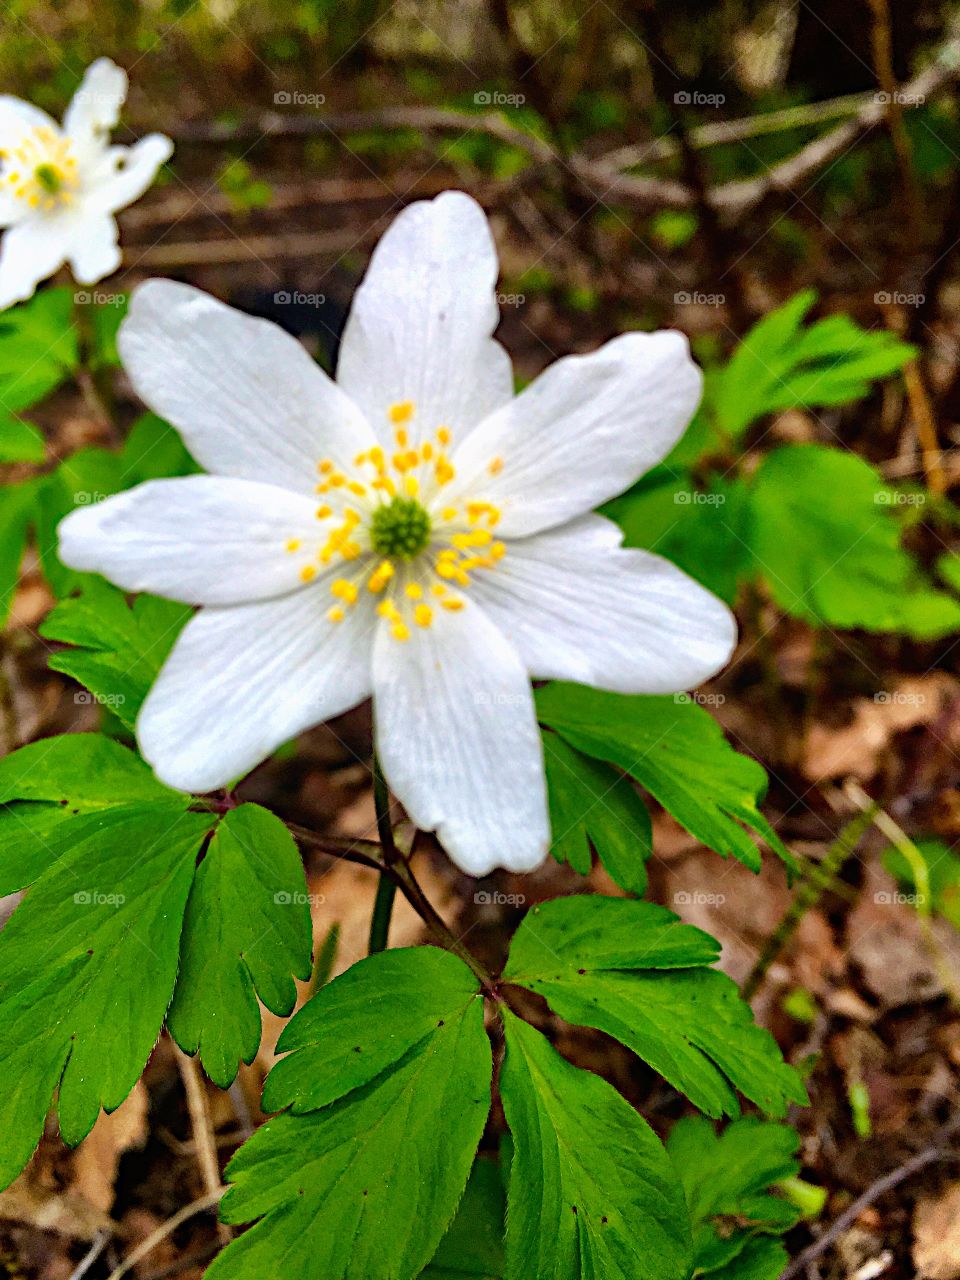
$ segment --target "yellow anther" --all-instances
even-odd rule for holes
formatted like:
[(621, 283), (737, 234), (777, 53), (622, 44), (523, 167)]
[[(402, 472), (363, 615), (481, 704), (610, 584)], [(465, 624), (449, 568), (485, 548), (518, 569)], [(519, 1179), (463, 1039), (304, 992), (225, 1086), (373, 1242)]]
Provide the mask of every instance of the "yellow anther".
[(489, 462), (488, 470), (491, 475), (497, 475), (503, 470), (503, 459), (499, 457), (496, 457)]
[(329, 518), (332, 514), (332, 508), (326, 504), (321, 504), (316, 510), (315, 514), (317, 518), (322, 520)]
[(423, 595), (423, 591), (420, 585), (416, 583), (409, 583), (405, 588), (405, 595), (409, 598), (415, 600), (421, 599)]
[(389, 581), (394, 575), (394, 566), (389, 560), (385, 560), (375, 569), (368, 580), (367, 585), (369, 590), (374, 593), (382, 591)]
[(506, 552), (506, 547), (504, 543), (499, 541), (494, 543), (490, 548), (489, 555), (492, 560), (497, 561), (503, 558)]
[(342, 607), (338, 606), (333, 606), (328, 610), (327, 615), (328, 620), (334, 623), (338, 623), (343, 621), (345, 617), (345, 613)]
[(418, 604), (414, 611), (414, 619), (417, 625), (422, 628), (426, 628), (430, 626), (433, 619), (433, 612), (429, 605), (423, 604)]
[(368, 456), (367, 452), (360, 452), (354, 459), (354, 465), (361, 466), (366, 463)]
[(317, 570), (315, 566), (310, 564), (307, 564), (302, 567), (299, 574), (300, 578), (303, 582), (309, 582), (316, 576)]
[(409, 497), (414, 498), (418, 497), (420, 490), (419, 482), (416, 476), (410, 475), (404, 476), (404, 490)]
[(447, 427), (442, 426), (437, 429), (436, 435), (438, 442), (443, 446), (449, 445), (451, 438), (451, 432)]
[(296, 552), (301, 547), (301, 540), (296, 538), (291, 538), (285, 543), (285, 548), (288, 553)]
[(401, 615), (391, 600), (386, 600), (377, 605), (377, 613), (388, 620), (395, 622), (401, 621)]
[(323, 459), (318, 465), (318, 471), (324, 475), (330, 475), (334, 470), (334, 463), (329, 459)]
[(361, 555), (362, 549), (359, 544), (353, 541), (348, 541), (340, 548), (342, 557), (347, 560), (355, 560)]
[(331, 487), (329, 482), (322, 482), (315, 487), (315, 493), (322, 495), (328, 493)]
[(441, 455), (437, 460), (435, 468), (435, 476), (438, 484), (442, 486), (450, 482), (455, 477), (455, 470), (446, 458)]
[(398, 452), (393, 455), (392, 461), (394, 468), (402, 473), (406, 471), (409, 465), (407, 459), (407, 454), (404, 452)]
[(451, 560), (455, 560), (459, 557), (457, 551), (453, 548), (446, 548), (439, 552), (438, 559), (442, 561)]
[(357, 496), (362, 497), (366, 496), (367, 492), (366, 486), (357, 481), (350, 481), (347, 486), (350, 492)]
[(381, 477), (371, 482), (371, 487), (378, 490), (386, 493), (391, 497), (396, 496), (396, 486), (393, 480), (389, 477)]
[(435, 569), (438, 575), (447, 580), (452, 580), (457, 577), (458, 571), (455, 565), (449, 561), (445, 560), (438, 560)]
[(349, 604), (354, 604), (358, 597), (358, 589), (355, 584), (345, 579), (338, 579), (330, 586), (331, 594)]
[(450, 597), (441, 600), (441, 606), (448, 611), (460, 611), (464, 606), (464, 601), (458, 597)]
[(471, 535), (474, 545), (479, 546), (484, 546), (489, 544), (492, 540), (492, 534), (486, 529), (476, 529)]
[(344, 486), (346, 482), (345, 477), (339, 473), (335, 473), (330, 476), (329, 483), (333, 488), (339, 488)]
[(447, 506), (441, 512), (441, 518), (445, 521), (449, 522), (455, 520), (458, 514), (458, 509), (453, 506)]
[(393, 424), (398, 424), (409, 421), (413, 415), (415, 407), (413, 401), (403, 401), (392, 404), (388, 411), (388, 416)]
[(469, 550), (473, 545), (473, 535), (469, 533), (454, 534), (451, 540), (455, 548), (462, 550)]
[(426, 461), (430, 461), (433, 455), (433, 445), (428, 441), (422, 445), (420, 453), (423, 460)]
[(391, 628), (391, 634), (393, 638), (401, 642), (409, 640), (410, 636), (410, 631), (408, 626), (402, 622), (397, 622)]
[(378, 471), (382, 471), (385, 466), (385, 458), (383, 450), (379, 445), (372, 447), (369, 453), (370, 461)]
[(400, 428), (395, 431), (395, 440), (398, 447), (402, 449), (406, 449), (408, 445), (408, 434), (406, 430), (402, 428)]
[(436, 597), (440, 598), (446, 595), (449, 589), (443, 584), (435, 584), (431, 589), (431, 593)]

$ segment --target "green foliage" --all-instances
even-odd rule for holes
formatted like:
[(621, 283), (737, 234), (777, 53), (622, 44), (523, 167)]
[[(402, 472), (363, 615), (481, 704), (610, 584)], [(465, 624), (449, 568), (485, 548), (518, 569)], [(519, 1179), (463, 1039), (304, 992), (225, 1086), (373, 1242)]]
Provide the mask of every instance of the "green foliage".
[(588, 875), (592, 864), (591, 848), (595, 849), (600, 860), (614, 881), (630, 893), (642, 894), (646, 886), (646, 862), (653, 852), (651, 822), (646, 807), (630, 782), (609, 765), (589, 757), (576, 750), (557, 734), (548, 733), (543, 735), (553, 854), (558, 861), (567, 863), (580, 874)]
[(40, 627), (41, 636), (74, 646), (51, 655), (48, 665), (82, 683), (99, 704), (110, 709), (127, 729), (133, 729), (139, 709), (179, 633), (192, 611), (190, 607), (141, 593), (130, 605), (124, 593), (98, 577), (86, 574), (86, 584), (79, 595), (61, 600)]
[[(221, 1207), (225, 1222), (261, 1221), (220, 1255), (207, 1276), (244, 1280), (273, 1273), (279, 1256), (290, 1273), (305, 1277), (362, 1276), (366, 1280), (390, 1280), (418, 1275), (434, 1255), (461, 1199), (489, 1109), (492, 1060), (483, 1024), (483, 1003), (473, 974), (452, 955), (425, 948), (375, 954), (323, 988), (290, 1024), (287, 1041), (321, 1070), (326, 1084), (319, 1109), (307, 1109), (297, 1072), (271, 1091), (272, 1105), (298, 1104), (298, 1109), (278, 1116), (259, 1129), (228, 1165), (229, 1191)], [(411, 1044), (405, 1006), (382, 996), (381, 969), (388, 989), (400, 982), (428, 1001), (435, 981), (438, 989), (429, 1029)], [(394, 1057), (385, 1063), (381, 1045), (400, 1037)], [(374, 1026), (368, 1001), (376, 997), (378, 1017)], [(458, 1007), (449, 1009), (445, 998), (456, 994)], [(337, 1067), (355, 1060), (356, 1068)]]
[[(240, 1056), (250, 1056), (259, 1038), (259, 1015), (251, 994), (254, 987), (270, 1008), (290, 1009), (293, 993), (290, 974), (309, 974), (310, 932), (302, 907), (306, 900), (302, 869), (276, 819), (252, 805), (231, 813), (219, 831), (212, 814), (191, 811), (192, 797), (165, 788), (133, 752), (99, 735), (78, 734), (36, 742), (0, 760), (0, 892), (30, 887), (0, 936), (0, 1066), (11, 1082), (0, 1105), (0, 1127), (9, 1137), (0, 1151), (0, 1182), (6, 1184), (19, 1172), (38, 1140), (51, 1099), (59, 1086), (58, 1109), (63, 1139), (75, 1144), (90, 1130), (101, 1108), (115, 1109), (133, 1086), (158, 1036), (179, 975), (184, 990), (177, 1021), (188, 1052), (200, 1045), (222, 1084), (230, 1083)], [(208, 896), (225, 869), (234, 877), (231, 891), (244, 897), (241, 905), (224, 893), (214, 911)], [(207, 836), (214, 832), (210, 866), (196, 866)]]
[(755, 871), (760, 869), (760, 854), (748, 831), (755, 831), (792, 868), (792, 858), (758, 808), (766, 792), (767, 777), (760, 764), (732, 750), (711, 715), (685, 695), (665, 696), (620, 695), (556, 681), (536, 691), (539, 718), (581, 753), (616, 766), (632, 776), (697, 839), (723, 856), (732, 855)]
[(750, 481), (748, 539), (756, 567), (777, 603), (788, 612), (813, 623), (902, 633), (918, 639), (932, 639), (960, 629), (960, 604), (952, 596), (935, 589), (902, 546), (895, 495), (874, 468), (853, 454), (820, 445), (784, 446), (768, 454)]
[(77, 367), (79, 358), (76, 330), (73, 319), (73, 292), (67, 287), (43, 289), (28, 302), (0, 313), (0, 400), (6, 412), (14, 414), (38, 403), (63, 383)]
[(660, 1142), (631, 1106), (605, 1081), (566, 1062), (540, 1033), (504, 1009), (506, 1049), (500, 1080), (503, 1105), (515, 1147), (509, 1178), (507, 1233), (507, 1279), (522, 1280), (534, 1276), (552, 1280), (686, 1280), (690, 1259), (689, 1221), (682, 1193)]
[(42, 434), (36, 426), (29, 422), (12, 414), (8, 414), (0, 410), (0, 463), (41, 463), (45, 456), (45, 444)]
[(422, 1274), (424, 1280), (501, 1280), (505, 1266), (503, 1242), (506, 1208), (500, 1169), (491, 1160), (479, 1159), (475, 1165), (456, 1214), (431, 1263)]
[(188, 1053), (198, 1053), (209, 1078), (225, 1089), (236, 1076), (239, 1061), (252, 1062), (260, 1045), (261, 1023), (257, 997), (274, 1014), (289, 1016), (297, 999), (293, 975), (303, 980), (310, 978), (311, 920), (307, 894), (289, 887), (302, 883), (301, 857), (294, 841), (283, 822), (258, 805), (245, 804), (226, 814), (210, 841), (192, 884), (184, 920), (177, 985), (167, 1020), (169, 1031)]
[(793, 1128), (746, 1118), (733, 1122), (718, 1136), (709, 1120), (689, 1116), (673, 1126), (666, 1148), (683, 1182), (692, 1221), (695, 1274), (709, 1276), (714, 1280), (777, 1280), (789, 1259), (778, 1237), (793, 1226), (801, 1215), (793, 1205), (769, 1192), (774, 1185), (796, 1174), (799, 1167), (796, 1157), (799, 1140)]
[(679, 924), (673, 913), (652, 904), (592, 895), (558, 899), (530, 910), (514, 938), (503, 979), (540, 994), (565, 1021), (602, 1030), (628, 1046), (709, 1116), (739, 1114), (734, 1087), (767, 1112), (782, 1117), (789, 1102), (806, 1103), (805, 1088), (795, 1070), (784, 1063), (773, 1037), (753, 1022), (751, 1011), (728, 976), (706, 967), (717, 961), (719, 950), (714, 940), (696, 928)]
[[(916, 847), (925, 864), (930, 898), (929, 909), (945, 918), (956, 928), (960, 929), (960, 854), (943, 841), (935, 838), (915, 841)], [(903, 853), (892, 846), (885, 851), (883, 858), (885, 868), (908, 893), (915, 894), (922, 890), (917, 884), (915, 871)]]
[(817, 298), (814, 290), (803, 290), (761, 320), (744, 336), (732, 358), (712, 384), (711, 410), (720, 438), (738, 440), (748, 426), (768, 413), (801, 407), (810, 408), (843, 405), (868, 395), (871, 383), (900, 370), (917, 352), (885, 329), (864, 330), (846, 315), (832, 315), (804, 327), (804, 320)]
[(32, 481), (16, 485), (4, 486), (0, 492), (0, 628), (4, 627), (10, 615), (19, 578), (20, 568), (30, 527), (35, 518), (35, 505), (36, 487)]

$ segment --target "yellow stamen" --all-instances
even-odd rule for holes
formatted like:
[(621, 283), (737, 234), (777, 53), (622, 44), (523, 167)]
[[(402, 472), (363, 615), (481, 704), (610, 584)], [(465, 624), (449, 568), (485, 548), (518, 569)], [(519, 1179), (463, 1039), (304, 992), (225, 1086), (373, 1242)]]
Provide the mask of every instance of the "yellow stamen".
[(391, 405), (388, 411), (388, 416), (391, 422), (398, 424), (409, 421), (413, 415), (415, 407), (413, 402), (409, 400), (395, 403)]
[(433, 617), (433, 612), (429, 605), (423, 604), (418, 604), (414, 611), (414, 619), (417, 625), (425, 629), (431, 625)]
[(299, 575), (302, 581), (307, 582), (311, 581), (316, 575), (317, 571), (315, 565), (307, 564), (302, 567)]
[(301, 540), (296, 538), (291, 538), (285, 543), (285, 548), (288, 553), (296, 552), (301, 547)]
[(503, 470), (503, 460), (499, 457), (495, 457), (489, 464), (488, 470), (491, 475), (497, 475)]
[(345, 613), (342, 607), (338, 606), (334, 606), (329, 609), (327, 613), (327, 617), (331, 622), (336, 623), (342, 622), (345, 617)]
[(423, 595), (423, 591), (419, 584), (415, 583), (409, 583), (405, 588), (405, 595), (409, 598), (415, 600), (421, 599)]
[(402, 622), (397, 622), (391, 628), (391, 634), (393, 638), (401, 642), (409, 640), (410, 636), (410, 631), (408, 626)]

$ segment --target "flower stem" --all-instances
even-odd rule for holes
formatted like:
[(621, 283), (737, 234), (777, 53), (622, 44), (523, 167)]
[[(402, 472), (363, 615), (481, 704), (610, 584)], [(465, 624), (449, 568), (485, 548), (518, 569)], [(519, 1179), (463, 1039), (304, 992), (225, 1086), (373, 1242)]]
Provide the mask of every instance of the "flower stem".
[(392, 869), (403, 860), (396, 846), (390, 814), (390, 799), (389, 790), (378, 758), (375, 752), (373, 762), (373, 786), (377, 828), (385, 867), (380, 872), (369, 935), (368, 954), (375, 954), (386, 949), (390, 923), (398, 886), (396, 880), (386, 874), (387, 868)]

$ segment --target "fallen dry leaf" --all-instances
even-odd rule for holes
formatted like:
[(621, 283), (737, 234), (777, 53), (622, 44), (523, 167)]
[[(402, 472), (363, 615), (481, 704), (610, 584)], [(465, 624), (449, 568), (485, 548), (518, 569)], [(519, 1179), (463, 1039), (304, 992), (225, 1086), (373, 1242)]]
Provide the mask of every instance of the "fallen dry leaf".
[(960, 1182), (955, 1182), (935, 1195), (922, 1198), (916, 1206), (913, 1224), (914, 1239), (912, 1253), (919, 1280), (956, 1280), (960, 1275)]

